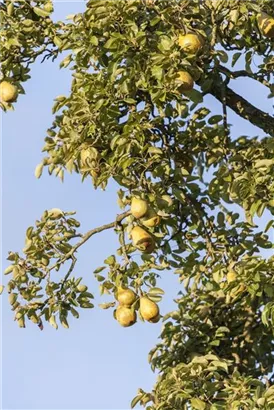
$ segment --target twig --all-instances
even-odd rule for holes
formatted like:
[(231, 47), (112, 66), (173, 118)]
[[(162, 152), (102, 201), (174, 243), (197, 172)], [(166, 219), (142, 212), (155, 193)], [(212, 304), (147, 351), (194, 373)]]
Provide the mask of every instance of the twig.
[(82, 239), (75, 245), (71, 248), (69, 252), (64, 255), (58, 262), (49, 268), (49, 271), (55, 269), (69, 259), (74, 259), (71, 257), (73, 257), (78, 248), (79, 248), (86, 242), (94, 235), (101, 232), (115, 227), (115, 226), (129, 215), (130, 215), (130, 211), (126, 211), (116, 217), (116, 220), (108, 224), (106, 224), (100, 227), (95, 228), (87, 232), (86, 234), (82, 235)]

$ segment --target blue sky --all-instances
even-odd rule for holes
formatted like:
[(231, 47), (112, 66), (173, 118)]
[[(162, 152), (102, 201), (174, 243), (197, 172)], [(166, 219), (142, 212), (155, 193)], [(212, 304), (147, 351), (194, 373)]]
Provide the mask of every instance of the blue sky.
[[(139, 323), (128, 329), (121, 328), (112, 317), (112, 313), (98, 308), (80, 311), (80, 320), (70, 320), (70, 329), (66, 330), (60, 327), (58, 331), (46, 324), (42, 333), (36, 325), (30, 324), (24, 329), (19, 329), (14, 321), (5, 294), (1, 297), (2, 305), (2, 409), (128, 409), (131, 400), (136, 394), (138, 387), (150, 390), (156, 379), (147, 362), (148, 352), (157, 342), (162, 324), (147, 324)], [(106, 192), (94, 191), (89, 180), (82, 183), (78, 175), (66, 175), (64, 184), (54, 177), (49, 177), (46, 172), (39, 181), (34, 176), (34, 169), (42, 157), (41, 149), (46, 130), (52, 121), (51, 107), (56, 96), (70, 93), (70, 71), (59, 69), (58, 64), (47, 63), (42, 64), (36, 63), (31, 72), (32, 78), (25, 86), (26, 96), (20, 96), (14, 112), (2, 115), (2, 266), (7, 266), (6, 257), (9, 250), (20, 251), (24, 244), (25, 231), (46, 209), (57, 207), (66, 210), (77, 210), (77, 217), (81, 222), (83, 231), (113, 221), (118, 212), (115, 184), (110, 184)], [(109, 231), (96, 236), (80, 250), (75, 276), (82, 276), (96, 297), (96, 304), (107, 300), (98, 298), (98, 287), (92, 276), (93, 269), (102, 265), (102, 261), (116, 249), (116, 236)], [(267, 90), (260, 84), (256, 85), (246, 79), (237, 84), (236, 90), (268, 113), (272, 112), (272, 102), (267, 98)], [(162, 313), (166, 313), (176, 305), (172, 301), (179, 289), (176, 276), (169, 272), (165, 272), (159, 285), (167, 291), (161, 306)], [(73, 2), (57, 1), (55, 5), (55, 15), (58, 20), (84, 9), (84, 1)], [(234, 136), (262, 134), (258, 130), (229, 111), (229, 122), (234, 124)], [(207, 101), (214, 112), (221, 112), (220, 104), (212, 97), (207, 97)], [(261, 221), (263, 227), (267, 218), (266, 214)]]

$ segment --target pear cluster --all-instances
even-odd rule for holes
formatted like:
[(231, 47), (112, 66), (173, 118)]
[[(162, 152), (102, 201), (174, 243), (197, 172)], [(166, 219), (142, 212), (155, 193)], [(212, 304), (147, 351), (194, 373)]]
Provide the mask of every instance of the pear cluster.
[[(192, 33), (186, 34), (180, 34), (178, 38), (178, 44), (181, 49), (187, 54), (192, 55), (197, 55), (201, 51), (203, 46), (203, 42), (202, 38), (198, 34)], [(177, 74), (176, 82), (179, 86), (178, 87), (179, 92), (183, 93), (192, 90), (194, 86), (194, 81), (190, 73), (186, 71), (179, 71)]]
[[(161, 218), (154, 209), (150, 207), (146, 201), (140, 198), (134, 197), (131, 202), (131, 213), (133, 217), (139, 220), (144, 227), (149, 228), (153, 228), (160, 224)], [(132, 241), (134, 246), (145, 253), (152, 253), (155, 248), (155, 242), (153, 236), (149, 233), (141, 226), (135, 226), (131, 232)]]
[(119, 324), (124, 327), (129, 327), (136, 323), (137, 319), (136, 311), (139, 304), (139, 312), (142, 318), (147, 321), (151, 323), (157, 323), (160, 319), (160, 314), (158, 305), (147, 297), (145, 296), (140, 297), (139, 300), (135, 292), (129, 288), (119, 287), (116, 294), (116, 298), (119, 304), (115, 311), (115, 317)]
[(137, 298), (137, 296), (134, 291), (131, 290), (131, 289), (119, 287), (117, 291), (116, 299), (118, 300), (119, 304), (115, 312), (115, 316), (120, 325), (124, 327), (129, 327), (133, 325), (136, 321), (137, 319), (136, 312), (133, 306), (132, 305), (136, 302)]

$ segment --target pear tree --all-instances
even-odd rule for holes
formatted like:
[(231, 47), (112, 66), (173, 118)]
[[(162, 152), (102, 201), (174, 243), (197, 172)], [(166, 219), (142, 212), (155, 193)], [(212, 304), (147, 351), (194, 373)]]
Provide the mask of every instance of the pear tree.
[[(265, 88), (269, 99), (273, 98), (274, 0), (88, 0), (84, 12), (71, 16), (69, 21), (53, 21), (53, 1), (5, 1), (0, 4), (1, 26), (1, 52), (0, 105), (7, 115), (24, 93), (24, 83), (30, 79), (31, 65), (36, 61), (54, 60), (66, 51), (60, 66), (73, 72), (70, 94), (56, 96), (53, 108), (54, 120), (46, 132), (43, 149), (44, 158), (34, 171), (38, 179), (44, 171), (63, 180), (74, 172), (83, 181), (89, 178), (95, 189), (107, 190), (109, 182), (115, 183), (121, 212), (108, 223), (83, 233), (74, 211), (69, 212), (56, 208), (46, 210), (27, 231), (22, 251), (11, 251), (7, 257), (9, 264), (4, 273), (8, 278), (5, 290), (18, 325), (23, 329), (33, 322), (42, 329), (45, 325), (69, 327), (71, 317), (79, 318), (81, 308), (94, 308), (93, 295), (82, 278), (73, 275), (77, 262), (77, 250), (105, 230), (114, 230), (117, 236), (117, 254), (108, 255), (93, 273), (102, 294), (111, 295), (113, 302), (100, 304), (124, 327), (132, 326), (138, 321), (163, 322), (160, 341), (148, 355), (152, 370), (157, 369), (159, 376), (152, 391), (146, 392), (140, 388), (131, 405), (141, 404), (148, 410), (187, 410), (274, 409), (274, 286), (274, 258), (261, 256), (263, 248), (271, 252), (274, 208), (274, 117), (235, 91), (244, 78)], [(178, 276), (177, 310), (162, 313), (158, 305), (165, 292), (158, 285), (163, 270)], [(238, 135), (230, 120), (232, 111), (254, 127), (254, 135)], [(215, 98), (221, 108), (221, 114), (209, 106), (207, 96)], [(265, 227), (259, 222), (263, 214), (270, 217)], [(60, 281), (54, 273), (60, 270), (65, 273)]]

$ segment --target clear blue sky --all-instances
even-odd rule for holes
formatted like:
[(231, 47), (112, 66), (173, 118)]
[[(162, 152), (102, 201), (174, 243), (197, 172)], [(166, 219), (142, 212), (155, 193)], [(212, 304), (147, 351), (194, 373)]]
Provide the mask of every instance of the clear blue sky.
[[(43, 332), (30, 322), (25, 329), (19, 329), (13, 318), (5, 293), (1, 298), (2, 304), (2, 401), (2, 409), (129, 409), (131, 400), (136, 394), (138, 387), (150, 390), (156, 379), (147, 362), (147, 354), (156, 342), (162, 326), (139, 323), (128, 329), (121, 328), (112, 317), (112, 313), (98, 308), (80, 311), (80, 320), (70, 320), (70, 330), (60, 329), (56, 331), (46, 323)], [(59, 69), (58, 64), (49, 62), (42, 65), (38, 63), (33, 67), (31, 80), (25, 85), (26, 95), (20, 97), (14, 111), (2, 116), (2, 179), (3, 183), (2, 218), (2, 266), (7, 267), (6, 257), (9, 250), (22, 251), (26, 228), (34, 223), (45, 209), (56, 207), (66, 210), (77, 210), (77, 218), (82, 222), (82, 231), (113, 221), (118, 210), (115, 184), (110, 184), (106, 192), (94, 191), (89, 181), (82, 184), (78, 175), (66, 175), (64, 184), (54, 177), (49, 177), (46, 172), (39, 181), (34, 176), (34, 169), (42, 157), (41, 150), (46, 130), (52, 123), (51, 106), (56, 95), (68, 94), (70, 89), (70, 71)], [(79, 261), (74, 275), (81, 276), (96, 296), (96, 305), (105, 301), (98, 297), (98, 286), (92, 275), (93, 270), (102, 264), (103, 259), (116, 250), (117, 237), (108, 231), (95, 237), (79, 253)], [(268, 112), (272, 112), (272, 102), (266, 99), (268, 91), (261, 85), (256, 85), (245, 79), (236, 90)], [(162, 313), (166, 313), (176, 305), (172, 301), (179, 289), (176, 276), (169, 272), (165, 272), (159, 286), (166, 288), (166, 294), (161, 305)], [(55, 5), (55, 15), (58, 20), (84, 9), (84, 1), (73, 2), (57, 1)], [(230, 112), (228, 121), (233, 124), (234, 136), (261, 134), (254, 127)], [(214, 111), (221, 112), (219, 103), (209, 96), (207, 100)], [(264, 215), (263, 227), (266, 220)]]

